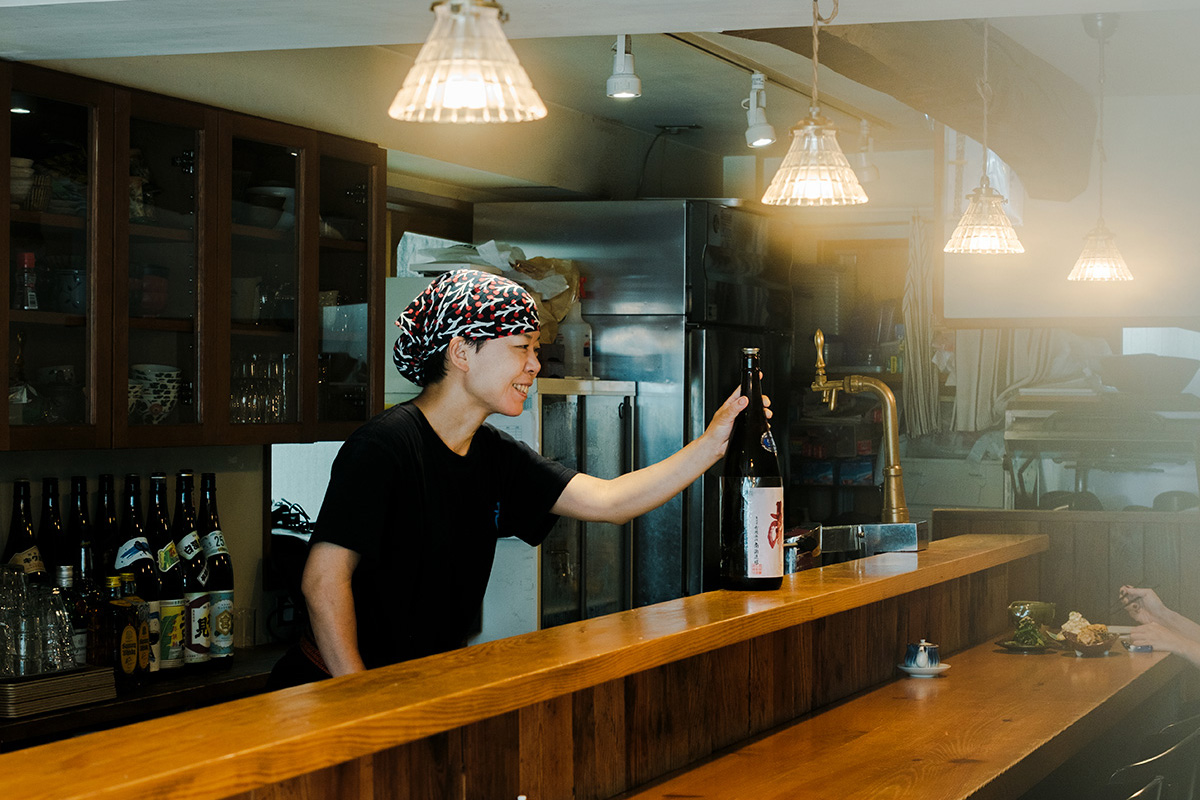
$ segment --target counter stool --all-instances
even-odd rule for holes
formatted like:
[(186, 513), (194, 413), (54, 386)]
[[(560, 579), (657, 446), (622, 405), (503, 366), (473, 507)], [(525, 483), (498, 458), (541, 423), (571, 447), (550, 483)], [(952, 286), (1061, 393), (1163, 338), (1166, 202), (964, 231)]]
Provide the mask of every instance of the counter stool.
[(1157, 776), (1145, 786), (1129, 796), (1128, 800), (1162, 800), (1162, 793), (1164, 780), (1162, 776)]
[(1118, 769), (1109, 779), (1109, 785), (1148, 787), (1155, 777), (1162, 777), (1161, 800), (1194, 800), (1196, 794), (1197, 772), (1200, 765), (1200, 728), (1187, 734), (1184, 738), (1153, 756)]

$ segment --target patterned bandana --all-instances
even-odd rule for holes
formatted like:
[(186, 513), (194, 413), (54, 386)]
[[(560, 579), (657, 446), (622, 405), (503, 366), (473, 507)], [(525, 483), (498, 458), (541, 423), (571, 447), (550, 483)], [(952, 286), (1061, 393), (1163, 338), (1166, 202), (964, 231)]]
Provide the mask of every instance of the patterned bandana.
[(479, 341), (539, 331), (539, 320), (534, 300), (524, 288), (509, 279), (474, 270), (457, 270), (440, 275), (402, 313), (395, 323), (402, 330), (394, 346), (393, 360), (401, 376), (418, 385), (422, 385), (421, 366), (430, 356), (446, 346), (453, 337), (460, 336), (471, 341)]

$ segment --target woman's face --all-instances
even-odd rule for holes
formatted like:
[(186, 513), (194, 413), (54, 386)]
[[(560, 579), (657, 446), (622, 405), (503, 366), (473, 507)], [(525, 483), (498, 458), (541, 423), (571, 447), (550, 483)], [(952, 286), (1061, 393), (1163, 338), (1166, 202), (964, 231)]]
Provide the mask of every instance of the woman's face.
[(538, 357), (539, 341), (539, 331), (494, 339), (486, 341), (477, 352), (472, 348), (468, 348), (470, 363), (466, 384), (469, 392), (495, 413), (516, 416), (521, 413), (528, 393), (540, 368)]

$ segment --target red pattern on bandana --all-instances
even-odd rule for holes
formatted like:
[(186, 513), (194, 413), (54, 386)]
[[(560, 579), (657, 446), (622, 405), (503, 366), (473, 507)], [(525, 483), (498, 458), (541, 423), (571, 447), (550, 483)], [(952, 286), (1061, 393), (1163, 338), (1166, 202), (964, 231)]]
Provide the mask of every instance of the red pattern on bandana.
[(473, 270), (458, 270), (440, 275), (402, 313), (396, 322), (401, 331), (393, 350), (393, 360), (401, 376), (418, 385), (422, 385), (421, 366), (429, 357), (447, 345), (453, 337), (460, 336), (473, 342), (538, 331), (539, 327), (536, 305), (528, 292), (518, 284), (506, 278)]

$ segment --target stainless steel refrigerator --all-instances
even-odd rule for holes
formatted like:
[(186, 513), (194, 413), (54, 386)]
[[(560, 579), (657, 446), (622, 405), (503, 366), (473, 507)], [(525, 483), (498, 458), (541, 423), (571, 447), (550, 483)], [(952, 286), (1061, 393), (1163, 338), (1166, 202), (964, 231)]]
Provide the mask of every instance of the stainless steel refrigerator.
[[(628, 201), (479, 204), (475, 206), (474, 241), (494, 240), (519, 245), (527, 256), (575, 259), (588, 282), (582, 312), (593, 328), (593, 368), (597, 379), (636, 382), (633, 467), (641, 467), (667, 457), (701, 434), (715, 411), (738, 384), (741, 347), (762, 347), (765, 391), (784, 400), (792, 367), (792, 295), (788, 280), (790, 262), (788, 246), (769, 218), (736, 206), (737, 201), (701, 200)], [(627, 564), (631, 605), (640, 606), (714, 588), (718, 574), (719, 464), (685, 492), (633, 522)], [(783, 468), (788, 469), (786, 413), (773, 418)]]

